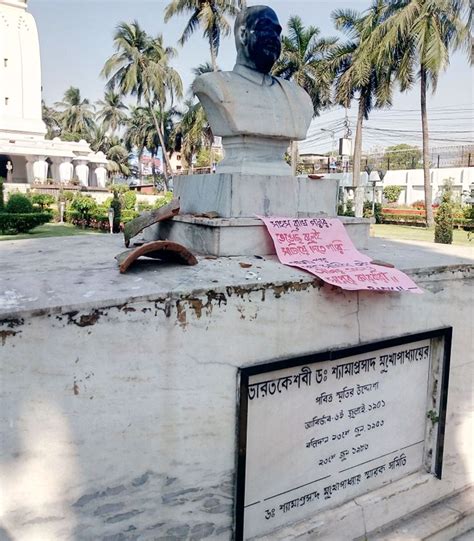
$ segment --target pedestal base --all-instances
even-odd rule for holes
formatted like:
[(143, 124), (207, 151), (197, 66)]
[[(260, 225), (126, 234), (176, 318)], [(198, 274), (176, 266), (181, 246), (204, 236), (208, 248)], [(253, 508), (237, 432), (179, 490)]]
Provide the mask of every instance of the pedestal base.
[[(144, 231), (144, 237), (146, 241), (159, 240), (168, 240), (179, 243), (189, 249), (192, 253), (225, 257), (249, 255), (258, 255), (262, 256), (275, 254), (275, 248), (272, 240), (263, 223), (259, 219), (249, 218), (213, 219), (196, 217), (191, 215), (178, 215), (171, 220), (152, 226)], [(367, 247), (369, 234), (370, 220), (344, 217), (339, 217), (344, 224), (350, 237), (358, 249), (363, 249)]]

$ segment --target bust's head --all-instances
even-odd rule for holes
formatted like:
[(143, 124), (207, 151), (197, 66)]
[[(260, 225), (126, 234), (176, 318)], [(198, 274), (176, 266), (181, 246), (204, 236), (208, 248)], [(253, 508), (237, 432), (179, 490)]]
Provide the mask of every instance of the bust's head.
[(262, 73), (269, 73), (272, 67), (281, 54), (281, 35), (282, 29), (279, 23), (276, 13), (268, 6), (252, 6), (242, 10), (236, 18), (234, 30), (237, 53), (237, 64), (241, 64), (258, 71)]

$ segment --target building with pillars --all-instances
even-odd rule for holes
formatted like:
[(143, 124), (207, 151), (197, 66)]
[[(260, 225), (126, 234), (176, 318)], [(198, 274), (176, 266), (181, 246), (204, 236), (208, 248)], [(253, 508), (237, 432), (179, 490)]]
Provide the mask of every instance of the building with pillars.
[(35, 20), (27, 10), (27, 0), (0, 0), (0, 176), (13, 183), (22, 183), (45, 182), (48, 178), (65, 184), (76, 178), (81, 185), (105, 187), (107, 159), (103, 153), (93, 153), (86, 141), (74, 142), (66, 142), (56, 138), (52, 140), (45, 139), (46, 129), (42, 119), (41, 92), (41, 71), (39, 42)]

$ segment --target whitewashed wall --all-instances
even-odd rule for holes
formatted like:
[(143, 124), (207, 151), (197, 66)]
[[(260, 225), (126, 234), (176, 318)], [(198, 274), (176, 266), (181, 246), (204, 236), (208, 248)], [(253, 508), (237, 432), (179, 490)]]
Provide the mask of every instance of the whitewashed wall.
[[(349, 540), (474, 482), (472, 427), (472, 290), (465, 270), (445, 270), (416, 274), (416, 281), (426, 289), (425, 295), (353, 293), (319, 285), (300, 273), (287, 282), (262, 282), (225, 287), (204, 278), (214, 272), (238, 272), (225, 260), (201, 262), (208, 267), (199, 279), (190, 279), (191, 270), (174, 270), (176, 285), (165, 295), (153, 295), (139, 301), (125, 297), (118, 284), (117, 301), (91, 301), (101, 293), (92, 291), (83, 306), (8, 313), (8, 306), (15, 307), (15, 297), (2, 295), (4, 318), (0, 327), (2, 370), (0, 417), (2, 430), (0, 452), (0, 538), (8, 540), (139, 540), (231, 539), (235, 481), (237, 370), (239, 366), (452, 325), (454, 329), (443, 480), (430, 479), (410, 485), (410, 491), (388, 487), (365, 508), (348, 503), (344, 527)], [(50, 288), (53, 302), (59, 292), (44, 273), (44, 288)], [(130, 277), (130, 289), (139, 288), (140, 274)], [(324, 520), (326, 526), (342, 516), (338, 510)], [(93, 269), (84, 272), (90, 281), (97, 272)], [(81, 289), (72, 274), (70, 288)]]

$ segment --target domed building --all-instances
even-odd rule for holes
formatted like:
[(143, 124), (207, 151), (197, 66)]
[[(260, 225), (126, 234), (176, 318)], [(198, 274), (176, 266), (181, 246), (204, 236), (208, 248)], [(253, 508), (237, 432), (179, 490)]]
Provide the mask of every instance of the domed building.
[(40, 51), (37, 28), (34, 18), (27, 10), (27, 0), (0, 0), (0, 176), (10, 183), (31, 184), (37, 182), (44, 182), (48, 179), (58, 182), (67, 183), (76, 178), (84, 186), (105, 187), (107, 172), (106, 168), (107, 160), (103, 153), (93, 153), (86, 141), (74, 142), (66, 142), (56, 138), (52, 140), (45, 139), (46, 128), (42, 119)]

